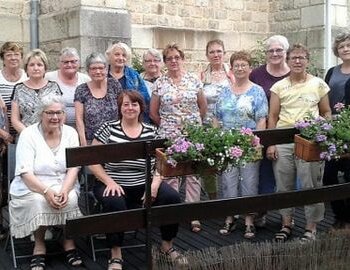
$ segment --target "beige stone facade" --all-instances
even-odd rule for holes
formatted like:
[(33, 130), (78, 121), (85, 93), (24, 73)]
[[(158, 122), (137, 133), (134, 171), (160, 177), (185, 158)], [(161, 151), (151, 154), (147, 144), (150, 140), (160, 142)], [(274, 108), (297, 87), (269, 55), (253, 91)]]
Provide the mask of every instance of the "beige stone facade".
[[(40, 0), (39, 33), (40, 47), (49, 55), (51, 68), (55, 67), (59, 50), (66, 46), (74, 46), (80, 51), (83, 59), (92, 51), (105, 51), (108, 45), (117, 40), (128, 42), (139, 55), (149, 47), (161, 49), (169, 42), (177, 42), (185, 51), (189, 69), (198, 70), (205, 62), (205, 45), (210, 39), (219, 38), (224, 41), (228, 52), (227, 57), (233, 50), (254, 48), (257, 41), (276, 33), (286, 35), (291, 43), (300, 42), (308, 46), (316, 56), (319, 66), (324, 67), (326, 53), (330, 51), (326, 36), (327, 8), (330, 12), (329, 17), (333, 36), (338, 29), (349, 25), (349, 14), (350, 0), (278, 0), (59, 0)], [(0, 20), (2, 27), (1, 43), (10, 40), (16, 40), (24, 43), (27, 51), (29, 47), (30, 37), (29, 31), (30, 0), (0, 0)]]

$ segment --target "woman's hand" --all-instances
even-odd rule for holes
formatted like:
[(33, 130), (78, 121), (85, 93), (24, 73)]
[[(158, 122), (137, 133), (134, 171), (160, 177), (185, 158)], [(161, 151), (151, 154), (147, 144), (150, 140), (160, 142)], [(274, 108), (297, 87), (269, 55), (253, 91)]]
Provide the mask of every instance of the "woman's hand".
[(105, 197), (109, 196), (113, 196), (117, 195), (119, 197), (125, 194), (123, 188), (115, 182), (114, 181), (110, 181), (106, 186), (105, 191), (104, 189), (103, 196)]
[[(153, 178), (151, 186), (151, 201), (152, 203), (156, 200), (159, 188), (160, 185), (162, 180), (160, 175), (154, 175)], [(144, 193), (143, 197), (140, 199), (144, 202), (142, 203), (145, 203), (146, 197), (146, 193)]]
[(43, 195), (48, 203), (49, 203), (49, 205), (55, 209), (59, 209), (62, 208), (61, 205), (61, 198), (54, 190), (50, 189), (48, 189), (44, 195), (43, 193)]
[(272, 160), (277, 160), (278, 158), (278, 153), (277, 149), (275, 145), (271, 145), (273, 146), (269, 146), (267, 149), (266, 154), (267, 159)]

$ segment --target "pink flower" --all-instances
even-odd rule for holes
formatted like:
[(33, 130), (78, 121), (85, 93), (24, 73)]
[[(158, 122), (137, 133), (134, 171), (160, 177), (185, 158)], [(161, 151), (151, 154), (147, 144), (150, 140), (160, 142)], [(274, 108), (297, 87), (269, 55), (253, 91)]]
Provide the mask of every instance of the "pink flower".
[(230, 155), (234, 158), (238, 158), (242, 156), (243, 155), (243, 151), (240, 147), (236, 146), (232, 147), (230, 149)]
[(252, 146), (259, 146), (260, 144), (260, 138), (259, 137), (255, 135), (253, 139), (252, 140)]
[(342, 103), (339, 102), (335, 104), (334, 107), (337, 112), (340, 112), (344, 107), (345, 109), (345, 105)]
[(252, 135), (253, 133), (251, 129), (249, 128), (242, 127), (240, 130), (240, 133), (244, 135)]

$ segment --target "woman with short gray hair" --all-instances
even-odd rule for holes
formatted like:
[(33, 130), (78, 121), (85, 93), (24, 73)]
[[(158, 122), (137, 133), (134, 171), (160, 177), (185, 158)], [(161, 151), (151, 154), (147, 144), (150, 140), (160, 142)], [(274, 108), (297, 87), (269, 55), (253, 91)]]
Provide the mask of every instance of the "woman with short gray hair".
[(66, 108), (66, 124), (75, 127), (75, 118), (74, 97), (75, 91), (77, 86), (83, 83), (90, 81), (89, 76), (83, 73), (79, 72), (80, 64), (80, 59), (78, 51), (74, 48), (66, 47), (61, 50), (59, 58), (58, 70), (52, 71), (46, 73), (45, 77), (49, 80), (57, 82), (60, 87), (63, 94), (63, 97)]
[(92, 53), (86, 57), (86, 69), (91, 79), (91, 81), (78, 86), (75, 93), (74, 101), (75, 107), (76, 127), (78, 132), (81, 145), (84, 146), (89, 145), (93, 139), (95, 131), (104, 123), (110, 120), (118, 119), (118, 112), (117, 99), (122, 89), (120, 83), (116, 80), (112, 78), (107, 78), (107, 63), (105, 57), (100, 53)]
[(158, 50), (151, 48), (147, 50), (146, 50), (143, 55), (143, 66), (145, 70), (141, 75), (145, 82), (150, 96), (152, 95), (152, 90), (154, 82), (159, 78), (162, 74), (161, 70), (163, 65), (162, 57), (161, 53)]

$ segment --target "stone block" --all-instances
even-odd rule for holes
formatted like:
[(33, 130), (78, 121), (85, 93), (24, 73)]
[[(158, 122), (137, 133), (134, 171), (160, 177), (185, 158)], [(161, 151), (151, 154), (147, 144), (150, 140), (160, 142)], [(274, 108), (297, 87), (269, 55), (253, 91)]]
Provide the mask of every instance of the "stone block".
[(324, 42), (325, 37), (324, 34), (324, 29), (320, 28), (321, 29), (312, 29), (307, 31), (307, 38), (306, 45), (310, 48), (317, 48), (324, 47)]
[(318, 26), (324, 25), (324, 5), (315, 5), (313, 6), (312, 6), (301, 8), (301, 24), (303, 28), (313, 27)]
[(23, 17), (19, 19), (18, 15), (12, 14), (1, 14), (0, 20), (0, 24), (3, 26), (7, 26), (1, 28), (1, 35), (0, 40), (4, 42), (9, 41), (17, 41), (23, 43), (29, 42), (30, 41), (29, 24), (29, 19), (27, 16), (23, 16)]
[(136, 26), (136, 25), (132, 27), (132, 36), (131, 41), (132, 47), (140, 48), (145, 49), (151, 48), (154, 46), (153, 41), (153, 32), (152, 28), (147, 28), (140, 26)]
[(334, 24), (341, 27), (347, 27), (348, 25), (349, 16), (348, 15), (348, 7), (346, 6), (334, 6), (334, 11), (336, 15), (336, 16), (332, 17), (334, 18)]

